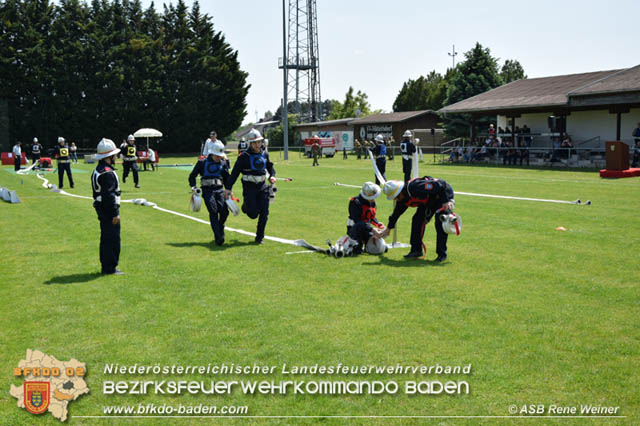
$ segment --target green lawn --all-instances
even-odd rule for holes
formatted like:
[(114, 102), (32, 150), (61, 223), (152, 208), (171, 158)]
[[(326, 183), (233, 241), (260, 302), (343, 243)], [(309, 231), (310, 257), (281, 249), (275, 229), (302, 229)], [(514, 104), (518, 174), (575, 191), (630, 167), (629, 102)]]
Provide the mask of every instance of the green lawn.
[[(268, 240), (263, 246), (252, 245), (253, 237), (228, 232), (226, 246), (216, 247), (208, 225), (137, 205), (122, 204), (122, 249), (120, 266), (125, 276), (100, 276), (98, 254), (99, 225), (90, 201), (48, 192), (34, 175), (18, 176), (9, 165), (0, 169), (0, 185), (18, 191), (22, 204), (0, 203), (1, 254), (0, 295), (3, 313), (0, 324), (0, 424), (59, 424), (49, 413), (37, 418), (17, 407), (8, 387), (23, 383), (12, 375), (27, 349), (38, 349), (61, 360), (74, 358), (86, 363), (89, 392), (69, 406), (69, 424), (163, 424), (246, 423), (248, 419), (102, 419), (78, 417), (103, 415), (103, 406), (150, 404), (247, 405), (249, 416), (509, 416), (509, 405), (542, 404), (619, 406), (623, 419), (426, 419), (432, 424), (639, 424), (640, 414), (638, 385), (640, 377), (640, 179), (602, 180), (596, 172), (420, 163), (422, 173), (446, 179), (456, 191), (564, 200), (592, 200), (591, 207), (456, 195), (456, 205), (464, 223), (462, 236), (449, 238), (449, 260), (435, 265), (435, 231), (429, 223), (425, 237), (427, 260), (404, 261), (408, 249), (392, 249), (386, 255), (336, 259), (317, 254), (285, 254), (302, 249)], [(292, 182), (279, 182), (277, 200), (272, 206), (266, 235), (289, 239), (303, 238), (318, 246), (344, 235), (348, 200), (360, 191), (333, 185), (335, 181), (356, 185), (375, 178), (369, 160), (322, 159), (318, 168), (295, 153), (288, 162), (272, 153), (278, 176), (294, 178)], [(468, 381), (471, 392), (460, 395), (293, 395), (245, 395), (238, 390), (230, 395), (103, 395), (103, 382), (109, 380), (234, 380), (374, 380), (404, 382), (413, 380)], [(206, 210), (188, 213), (188, 169), (166, 167), (140, 174), (141, 189), (134, 189), (132, 179), (123, 185), (122, 199), (143, 197), (167, 209), (208, 220)], [(386, 374), (285, 376), (278, 371), (283, 365), (472, 365), (471, 375)], [(275, 374), (238, 375), (104, 375), (106, 363), (150, 365), (192, 365), (225, 364), (278, 366)], [(76, 187), (71, 193), (90, 196), (89, 164), (73, 165)], [(256, 222), (242, 215), (228, 219), (229, 227), (255, 232)], [(353, 419), (350, 423), (410, 424), (417, 418), (383, 419)], [(412, 209), (399, 220), (398, 240), (408, 242)], [(378, 201), (378, 216), (385, 224), (393, 205), (382, 196)], [(401, 178), (401, 163), (398, 158), (388, 163), (387, 177)], [(297, 423), (343, 423), (345, 418), (320, 419), (297, 419)], [(290, 418), (253, 418), (253, 422), (290, 423)], [(194, 162), (184, 158), (161, 158), (164, 164)], [(51, 183), (57, 183), (57, 175), (48, 174)], [(241, 196), (241, 183), (234, 190)]]

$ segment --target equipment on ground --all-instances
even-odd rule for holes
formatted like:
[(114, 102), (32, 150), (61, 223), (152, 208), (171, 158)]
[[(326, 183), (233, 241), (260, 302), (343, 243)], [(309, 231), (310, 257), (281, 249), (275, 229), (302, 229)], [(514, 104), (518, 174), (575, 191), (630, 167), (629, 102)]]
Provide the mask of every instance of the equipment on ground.
[(366, 248), (367, 253), (377, 255), (385, 253), (388, 251), (388, 247), (384, 240), (384, 239), (372, 236), (368, 239), (365, 250)]

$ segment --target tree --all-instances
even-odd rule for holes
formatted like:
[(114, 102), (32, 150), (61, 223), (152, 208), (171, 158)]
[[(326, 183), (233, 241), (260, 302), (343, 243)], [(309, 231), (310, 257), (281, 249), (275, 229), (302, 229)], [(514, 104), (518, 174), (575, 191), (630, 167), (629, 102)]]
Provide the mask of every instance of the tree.
[(101, 137), (108, 137), (117, 141), (141, 126), (161, 128), (172, 151), (193, 151), (199, 149), (201, 140), (213, 127), (223, 139), (239, 126), (246, 115), (247, 73), (240, 69), (237, 54), (226, 41), (222, 33), (215, 31), (211, 18), (201, 12), (197, 0), (189, 10), (184, 0), (165, 7), (162, 15), (157, 14), (152, 3), (148, 9), (143, 10), (141, 0), (91, 0), (90, 6), (81, 0), (60, 0), (54, 4), (49, 0), (0, 0), (0, 96), (8, 100), (11, 126), (9, 143), (38, 136), (47, 148), (60, 135), (92, 148)]
[[(409, 80), (403, 84), (403, 86), (396, 98), (393, 107), (394, 112), (401, 111), (436, 110), (442, 108), (446, 94), (446, 89), (449, 83), (446, 78), (435, 71), (433, 71), (425, 77), (421, 76), (416, 80)], [(448, 69), (447, 76), (451, 75)]]
[[(445, 100), (445, 105), (449, 105), (461, 101), (504, 84), (498, 70), (497, 59), (492, 57), (488, 48), (484, 48), (477, 42), (475, 47), (469, 51), (465, 53), (466, 60), (458, 64), (456, 71), (447, 90), (447, 96)], [(456, 114), (445, 118), (445, 125), (446, 133), (451, 136), (467, 136), (472, 122), (471, 116), (467, 114)], [(488, 123), (489, 118), (479, 120), (480, 125)]]
[(502, 79), (505, 84), (518, 80), (527, 78), (524, 72), (522, 65), (516, 60), (506, 60), (500, 71), (500, 75)]
[[(266, 138), (269, 139), (269, 147), (284, 147), (284, 129), (282, 121), (277, 127), (267, 130), (266, 134)], [(296, 114), (288, 114), (288, 141), (290, 147), (294, 145), (295, 130), (294, 128), (298, 123)]]
[(345, 100), (342, 104), (338, 101), (332, 102), (332, 109), (331, 114), (327, 117), (329, 120), (346, 118), (363, 117), (371, 114), (371, 107), (368, 101), (368, 96), (366, 93), (359, 91), (354, 95), (354, 89), (350, 86), (345, 96)]

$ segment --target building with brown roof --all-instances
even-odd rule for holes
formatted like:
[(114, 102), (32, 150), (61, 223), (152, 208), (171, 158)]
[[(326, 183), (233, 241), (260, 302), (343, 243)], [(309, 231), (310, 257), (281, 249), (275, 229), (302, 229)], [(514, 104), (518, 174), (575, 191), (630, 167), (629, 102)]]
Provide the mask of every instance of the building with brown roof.
[(574, 143), (585, 143), (589, 146), (603, 146), (606, 140), (621, 140), (629, 144), (633, 143), (631, 133), (640, 120), (640, 65), (633, 68), (519, 80), (445, 107), (438, 111), (443, 114), (467, 113), (474, 117), (487, 116), (495, 116), (497, 125), (503, 128), (527, 125), (533, 133), (544, 137), (536, 139), (541, 143), (549, 143), (550, 138), (558, 129), (550, 129), (550, 116), (557, 117), (560, 122), (564, 121), (566, 132), (572, 136)]
[(377, 134), (381, 134), (387, 139), (392, 136), (397, 143), (402, 140), (402, 134), (407, 130), (436, 128), (440, 120), (437, 112), (430, 110), (417, 111), (386, 113), (375, 114), (365, 117), (353, 120), (349, 124), (353, 126), (354, 134), (360, 140), (373, 140)]

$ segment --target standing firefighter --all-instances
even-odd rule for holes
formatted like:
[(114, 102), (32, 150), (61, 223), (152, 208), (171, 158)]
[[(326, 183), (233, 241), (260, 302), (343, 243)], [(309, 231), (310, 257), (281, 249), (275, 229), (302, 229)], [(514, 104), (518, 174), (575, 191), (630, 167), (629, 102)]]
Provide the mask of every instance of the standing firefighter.
[(137, 161), (137, 152), (135, 144), (135, 137), (130, 134), (127, 139), (126, 151), (124, 152), (123, 161), (123, 183), (125, 183), (127, 178), (130, 171), (132, 171), (134, 180), (135, 188), (140, 188), (139, 183), (139, 179)]
[(275, 183), (275, 171), (266, 151), (261, 150), (263, 138), (258, 130), (252, 129), (248, 134), (249, 149), (240, 155), (235, 163), (230, 177), (225, 185), (227, 198), (232, 196), (232, 187), (242, 172), (243, 198), (242, 211), (251, 219), (258, 218), (255, 242), (259, 244), (263, 243), (264, 235), (269, 213), (269, 200), (270, 190), (267, 181), (271, 184)]
[(14, 161), (14, 171), (19, 171), (21, 167), (22, 153), (21, 142), (17, 140), (17, 143), (13, 146), (12, 150)]
[(363, 184), (360, 195), (351, 198), (348, 206), (349, 216), (347, 220), (347, 235), (353, 240), (357, 241), (357, 245), (353, 249), (354, 254), (361, 254), (364, 250), (364, 248), (371, 238), (377, 239), (381, 239), (385, 228), (383, 224), (378, 221), (376, 217), (376, 204), (375, 199), (380, 195), (381, 191), (379, 186), (371, 182), (367, 182)]
[[(375, 159), (376, 165), (382, 177), (386, 180), (386, 154), (387, 148), (384, 142), (384, 137), (379, 133), (375, 138), (376, 145), (372, 151), (374, 155)], [(376, 175), (376, 184), (378, 185), (381, 183)]]
[(210, 223), (212, 230), (214, 234), (215, 242), (218, 246), (223, 245), (225, 241), (224, 226), (229, 214), (224, 195), (224, 186), (229, 178), (229, 167), (224, 150), (224, 145), (219, 141), (208, 146), (207, 156), (197, 162), (188, 178), (189, 184), (195, 192), (197, 190), (196, 183), (196, 176), (201, 175), (201, 181), (202, 197), (209, 213)]
[(402, 156), (402, 161), (404, 177), (404, 181), (408, 182), (411, 178), (413, 155), (416, 151), (416, 148), (414, 144), (411, 140), (412, 134), (410, 130), (406, 130), (403, 135), (403, 139), (400, 145)]
[(39, 142), (36, 136), (33, 138), (32, 153), (32, 164), (34, 164), (38, 161), (38, 164), (41, 157), (42, 146)]
[(411, 251), (404, 258), (418, 258), (423, 256), (422, 241), (426, 225), (435, 214), (435, 227), (437, 235), (437, 242), (436, 249), (437, 255), (436, 262), (441, 262), (447, 259), (447, 244), (448, 234), (444, 231), (441, 216), (452, 212), (455, 206), (453, 189), (446, 181), (426, 176), (428, 177), (413, 179), (406, 183), (394, 180), (385, 183), (383, 190), (389, 200), (397, 200), (392, 214), (389, 218), (387, 230), (383, 236), (389, 235), (389, 230), (394, 228), (399, 217), (410, 207), (417, 207), (416, 213), (413, 215), (411, 233)]
[(57, 159), (58, 174), (59, 180), (59, 188), (62, 189), (63, 187), (63, 182), (64, 174), (66, 171), (69, 182), (71, 188), (74, 188), (74, 183), (71, 171), (70, 162), (71, 164), (69, 147), (67, 146), (64, 138), (59, 136), (58, 141), (58, 147), (57, 145), (54, 151), (54, 154)]
[(121, 191), (117, 175), (113, 167), (120, 149), (116, 147), (114, 142), (108, 139), (102, 139), (97, 146), (97, 153), (95, 157), (99, 162), (91, 177), (91, 184), (93, 193), (94, 205), (100, 224), (101, 235), (100, 240), (100, 260), (102, 268), (102, 274), (113, 274), (120, 275), (124, 273), (117, 269), (121, 245), (120, 232), (121, 227), (119, 211)]
[(319, 166), (318, 157), (319, 157), (321, 148), (317, 140), (313, 143), (311, 151), (312, 149), (313, 162), (312, 166)]

